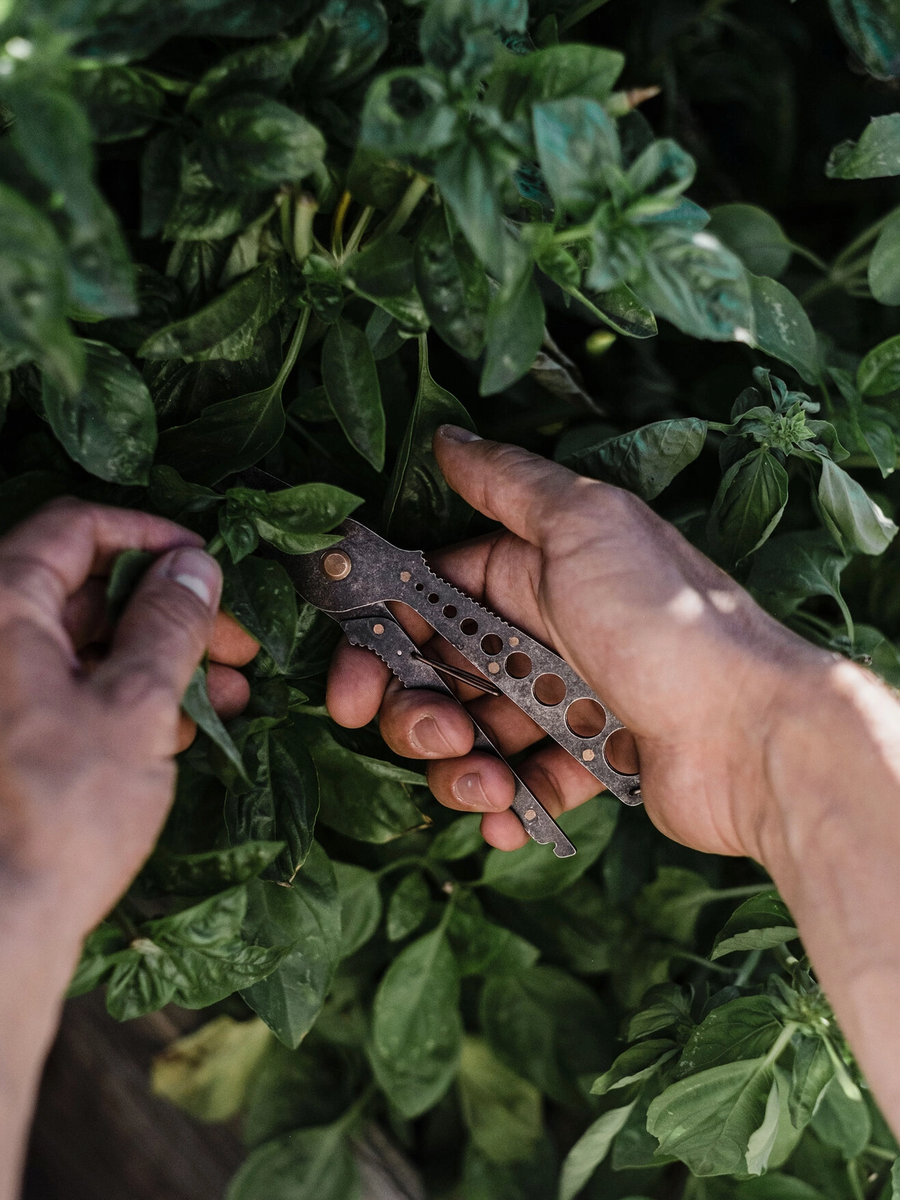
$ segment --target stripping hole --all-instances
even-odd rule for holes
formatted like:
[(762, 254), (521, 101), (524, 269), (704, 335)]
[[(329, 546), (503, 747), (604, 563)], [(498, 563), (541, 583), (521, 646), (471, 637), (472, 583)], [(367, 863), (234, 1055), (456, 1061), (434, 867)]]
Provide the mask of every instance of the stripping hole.
[(545, 706), (554, 706), (560, 704), (566, 695), (566, 685), (563, 679), (554, 673), (549, 672), (539, 675), (535, 680), (532, 687), (533, 693), (538, 702)]
[(500, 653), (503, 648), (503, 641), (497, 634), (486, 634), (481, 640), (481, 647), (484, 652), (489, 655), (495, 655)]
[(465, 618), (460, 624), (460, 628), (463, 633), (467, 635), (472, 635), (478, 632), (478, 625), (477, 621), (471, 618)]
[(635, 775), (640, 770), (636, 745), (632, 734), (627, 729), (620, 729), (612, 733), (605, 744), (603, 751), (607, 762), (612, 769), (623, 775)]
[(444, 605), (443, 612), (444, 616), (451, 619), (456, 617), (457, 613), (457, 608), (451, 604)]
[(415, 590), (419, 591), (423, 591), (425, 586), (421, 583), (416, 583), (415, 586)]
[(603, 708), (597, 701), (587, 698), (582, 698), (572, 702), (566, 711), (566, 723), (570, 731), (579, 737), (586, 738), (594, 737), (602, 731), (606, 723), (606, 716)]
[(505, 663), (506, 671), (511, 677), (519, 679), (525, 678), (531, 673), (532, 667), (532, 662), (529, 656), (521, 652), (514, 652), (508, 656)]
[(435, 593), (431, 593), (428, 597), (428, 601), (433, 604), (436, 604), (439, 600), (439, 596)]

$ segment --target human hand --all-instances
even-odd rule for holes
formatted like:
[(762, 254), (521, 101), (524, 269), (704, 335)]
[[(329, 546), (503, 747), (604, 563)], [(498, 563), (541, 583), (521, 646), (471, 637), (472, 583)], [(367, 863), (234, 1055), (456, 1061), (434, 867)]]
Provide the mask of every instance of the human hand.
[[(230, 619), (218, 612), (222, 573), (216, 561), (202, 551), (202, 538), (168, 521), (148, 515), (65, 499), (53, 502), (0, 540), (0, 884), (12, 893), (39, 897), (42, 910), (55, 898), (54, 919), (68, 923), (73, 938), (79, 938), (97, 923), (122, 893), (150, 851), (171, 804), (175, 774), (174, 754), (192, 742), (196, 729), (180, 710), (180, 701), (193, 672), (208, 646), (212, 660), (208, 684), (212, 703), (226, 720), (240, 712), (248, 700), (248, 682), (233, 668), (251, 660), (257, 644)], [(114, 631), (106, 623), (105, 578), (118, 553), (130, 547), (160, 554), (137, 588)]]
[[(432, 569), (563, 656), (628, 727), (636, 744), (647, 812), (667, 836), (707, 852), (762, 856), (760, 844), (771, 811), (766, 752), (770, 734), (801, 676), (809, 677), (834, 661), (771, 619), (747, 593), (632, 494), (586, 478), (518, 448), (477, 439), (465, 431), (443, 426), (435, 440), (435, 452), (448, 483), (478, 510), (507, 527), (478, 540), (427, 556)], [(327, 704), (334, 719), (347, 727), (360, 727), (379, 713), (382, 736), (398, 754), (429, 760), (428, 782), (438, 800), (453, 809), (483, 812), (482, 831), (489, 844), (515, 850), (528, 838), (510, 810), (514, 786), (509, 768), (492, 756), (472, 752), (473, 728), (464, 711), (444, 694), (404, 689), (374, 654), (344, 642), (334, 655)], [(537, 747), (518, 769), (521, 777), (554, 816), (597, 794), (598, 780), (556, 743)], [(542, 730), (506, 697), (491, 697), (463, 687), (457, 693), (506, 756), (526, 749), (545, 737)], [(471, 666), (410, 610), (397, 609), (409, 633), (429, 653), (471, 670)], [(626, 747), (619, 746), (618, 769), (632, 770)]]

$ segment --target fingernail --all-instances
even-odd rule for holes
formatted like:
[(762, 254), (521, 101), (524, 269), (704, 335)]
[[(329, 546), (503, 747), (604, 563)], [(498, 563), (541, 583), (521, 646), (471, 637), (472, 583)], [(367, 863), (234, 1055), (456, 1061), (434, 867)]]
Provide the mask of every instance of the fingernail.
[(445, 737), (437, 722), (432, 716), (428, 715), (419, 719), (410, 731), (410, 740), (413, 747), (418, 753), (425, 755), (446, 755), (452, 753), (452, 748)]
[(215, 559), (202, 550), (193, 548), (185, 548), (177, 551), (169, 558), (165, 566), (166, 577), (186, 588), (201, 600), (209, 609), (218, 608), (222, 580), (221, 569)]
[(453, 794), (458, 802), (468, 808), (479, 811), (490, 810), (494, 807), (488, 800), (484, 791), (480, 775), (476, 773), (471, 773), (458, 778), (452, 787)]
[(437, 431), (439, 436), (446, 439), (464, 443), (472, 442), (478, 440), (482, 440), (478, 434), (465, 428), (450, 424), (442, 424)]

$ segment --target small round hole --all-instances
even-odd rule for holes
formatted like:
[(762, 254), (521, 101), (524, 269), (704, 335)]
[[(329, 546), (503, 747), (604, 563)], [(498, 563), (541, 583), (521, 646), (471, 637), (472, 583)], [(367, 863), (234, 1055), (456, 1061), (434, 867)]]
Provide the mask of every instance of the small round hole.
[(587, 698), (582, 698), (572, 702), (566, 711), (566, 723), (571, 732), (579, 737), (586, 738), (593, 737), (602, 732), (606, 722), (606, 716), (603, 708), (597, 701)]
[(457, 609), (453, 604), (444, 605), (443, 612), (444, 616), (451, 619), (456, 617), (457, 613)]
[(415, 590), (419, 591), (423, 591), (425, 586), (421, 583), (416, 583), (415, 586)]
[(465, 618), (460, 624), (460, 628), (463, 633), (467, 635), (472, 635), (478, 632), (478, 625), (477, 621), (471, 618)]
[(519, 679), (527, 677), (530, 673), (532, 669), (532, 662), (529, 656), (521, 652), (516, 652), (509, 655), (505, 663), (506, 671), (511, 677)]
[(554, 673), (547, 673), (540, 674), (535, 680), (532, 687), (533, 693), (538, 702), (546, 706), (554, 706), (560, 704), (566, 695), (566, 685), (563, 679)]
[(428, 597), (428, 601), (433, 604), (436, 604), (439, 600), (439, 596), (435, 593), (431, 593)]
[(619, 729), (610, 735), (604, 746), (604, 755), (608, 764), (614, 770), (623, 775), (633, 775), (639, 772), (639, 764), (637, 750), (633, 736), (627, 729)]
[(503, 641), (497, 634), (486, 634), (481, 641), (481, 647), (484, 652), (489, 655), (495, 655), (500, 653), (503, 648)]

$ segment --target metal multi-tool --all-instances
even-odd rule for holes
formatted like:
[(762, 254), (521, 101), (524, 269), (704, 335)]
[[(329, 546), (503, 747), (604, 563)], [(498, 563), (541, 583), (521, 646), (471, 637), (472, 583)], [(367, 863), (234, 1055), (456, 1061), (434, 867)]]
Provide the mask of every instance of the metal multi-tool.
[[(627, 806), (641, 804), (640, 776), (619, 773), (607, 759), (609, 740), (624, 725), (563, 659), (435, 574), (426, 563), (422, 552), (400, 549), (350, 517), (338, 528), (343, 540), (328, 549), (292, 556), (265, 545), (260, 551), (282, 563), (298, 594), (337, 622), (351, 643), (374, 651), (406, 687), (435, 690), (456, 697), (445, 679), (451, 678), (493, 695), (505, 695)], [(571, 857), (577, 849), (514, 770), (515, 792), (512, 808), (530, 837), (539, 844), (552, 844), (557, 857)], [(478, 671), (470, 672), (423, 653), (410, 638), (387, 605), (395, 601), (415, 611)], [(290, 486), (255, 468), (240, 473), (241, 484), (263, 490), (278, 490)], [(506, 759), (466, 710), (475, 727), (474, 749)]]

